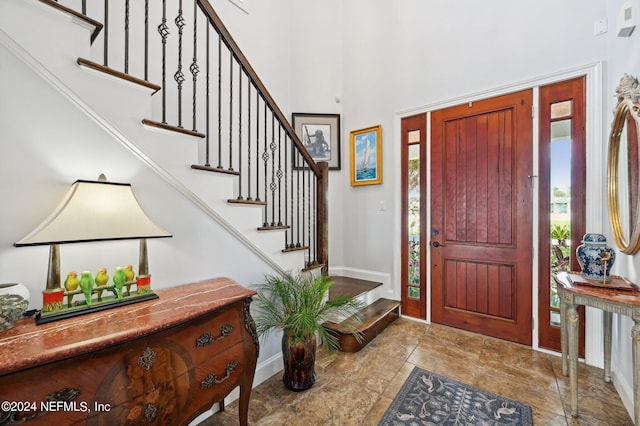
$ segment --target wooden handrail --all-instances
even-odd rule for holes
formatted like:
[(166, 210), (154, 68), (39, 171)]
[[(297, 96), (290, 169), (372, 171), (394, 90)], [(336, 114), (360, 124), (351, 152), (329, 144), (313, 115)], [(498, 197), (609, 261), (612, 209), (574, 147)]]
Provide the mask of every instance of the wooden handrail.
[(320, 173), (317, 164), (310, 155), (282, 112), (279, 108), (276, 103), (239, 47), (212, 7), (208, 0), (197, 0), (200, 8), (205, 14), (213, 27), (219, 31), (223, 41), (228, 48), (250, 78), (271, 110), (275, 113), (278, 119), (285, 130), (298, 149), (302, 154), (309, 166), (317, 177)]

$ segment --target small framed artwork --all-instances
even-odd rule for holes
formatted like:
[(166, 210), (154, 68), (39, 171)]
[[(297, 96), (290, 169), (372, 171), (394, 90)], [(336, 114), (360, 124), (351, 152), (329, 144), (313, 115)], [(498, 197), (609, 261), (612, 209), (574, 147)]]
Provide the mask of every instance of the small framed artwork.
[(351, 186), (382, 184), (382, 148), (381, 144), (382, 134), (382, 126), (378, 125), (350, 132)]
[(329, 164), (329, 170), (341, 170), (340, 137), (340, 114), (326, 114), (292, 113), (292, 123), (294, 130), (315, 162), (325, 161)]

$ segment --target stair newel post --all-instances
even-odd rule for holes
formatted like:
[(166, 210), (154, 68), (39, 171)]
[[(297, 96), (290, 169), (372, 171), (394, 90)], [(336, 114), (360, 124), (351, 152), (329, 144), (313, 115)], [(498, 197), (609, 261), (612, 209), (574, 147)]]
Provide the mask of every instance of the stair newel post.
[(328, 162), (318, 162), (319, 173), (317, 179), (317, 191), (316, 195), (317, 199), (316, 203), (317, 207), (317, 225), (316, 236), (317, 258), (318, 262), (323, 265), (322, 270), (322, 274), (328, 274), (328, 269), (329, 265), (328, 260), (328, 193), (329, 167)]

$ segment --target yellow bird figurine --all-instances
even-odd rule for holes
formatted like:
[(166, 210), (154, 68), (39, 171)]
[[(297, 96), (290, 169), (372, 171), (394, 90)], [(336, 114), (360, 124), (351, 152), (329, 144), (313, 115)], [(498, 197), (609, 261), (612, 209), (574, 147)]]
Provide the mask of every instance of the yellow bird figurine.
[(99, 287), (98, 292), (98, 302), (102, 302), (102, 294), (104, 290), (100, 287), (104, 287), (108, 284), (109, 276), (107, 272), (107, 268), (103, 267), (99, 269), (95, 278), (95, 282), (98, 287)]
[[(78, 289), (80, 282), (78, 275), (76, 271), (70, 271), (67, 276), (64, 283), (65, 288), (69, 293), (74, 292)], [(72, 307), (73, 294), (67, 294), (68, 307)]]
[(131, 285), (134, 281), (135, 277), (135, 273), (133, 270), (133, 266), (130, 264), (125, 267), (124, 271), (125, 279), (125, 283), (127, 290), (127, 296), (130, 296), (130, 289)]

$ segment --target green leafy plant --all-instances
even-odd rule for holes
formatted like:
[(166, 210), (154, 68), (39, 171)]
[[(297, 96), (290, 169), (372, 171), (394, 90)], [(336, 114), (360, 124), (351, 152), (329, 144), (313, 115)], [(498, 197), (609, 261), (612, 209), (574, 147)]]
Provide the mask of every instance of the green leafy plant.
[[(254, 304), (256, 311), (254, 317), (258, 334), (262, 336), (274, 329), (280, 329), (292, 335), (295, 340), (301, 342), (310, 336), (318, 336), (330, 352), (339, 348), (338, 340), (324, 325), (329, 322), (339, 322), (346, 317), (358, 316), (358, 312), (364, 305), (352, 297), (343, 295), (328, 300), (328, 292), (335, 282), (329, 277), (324, 275), (314, 276), (305, 273), (296, 275), (288, 274), (283, 276), (277, 275), (268, 275), (262, 284), (258, 286)], [(352, 332), (357, 339), (362, 338), (355, 328)]]
[(558, 244), (562, 246), (566, 246), (566, 240), (570, 239), (571, 235), (570, 234), (570, 228), (566, 225), (561, 225), (555, 224), (551, 226), (551, 238), (558, 240)]

